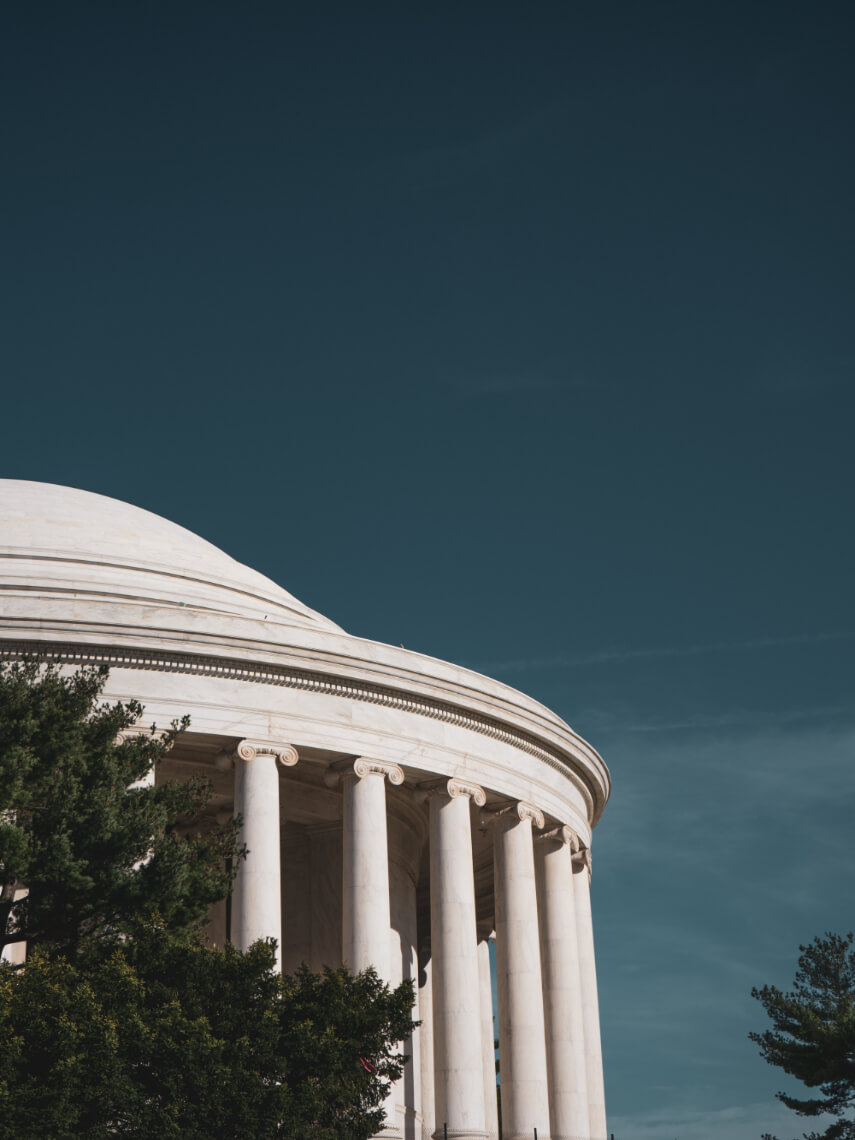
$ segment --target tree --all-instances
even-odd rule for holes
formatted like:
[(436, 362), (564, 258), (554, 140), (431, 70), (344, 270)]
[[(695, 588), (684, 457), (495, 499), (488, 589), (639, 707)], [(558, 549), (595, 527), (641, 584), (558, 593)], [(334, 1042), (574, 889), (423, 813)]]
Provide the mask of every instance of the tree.
[(187, 944), (155, 926), (139, 931), (131, 946), (115, 949), (109, 958), (83, 966), (38, 949), (22, 972), (0, 969), (0, 1138), (68, 1140), (125, 1136), (141, 1140), (208, 1140), (216, 1138), (314, 1140), (366, 1140), (380, 1128), (386, 1077), (399, 1079), (404, 1067), (390, 1044), (411, 1032), (412, 982), (390, 991), (371, 970), (354, 977), (344, 968), (281, 978), (275, 971), (273, 945), (259, 941), (244, 955), (230, 946), (221, 951)]
[[(828, 933), (824, 938), (818, 937), (808, 946), (800, 946), (801, 953), (793, 992), (785, 993), (773, 986), (752, 989), (752, 996), (760, 1001), (772, 1021), (774, 1029), (748, 1035), (759, 1045), (763, 1058), (821, 1093), (821, 1097), (804, 1100), (779, 1092), (778, 1099), (798, 1114), (813, 1117), (829, 1113), (839, 1118), (822, 1133), (805, 1134), (807, 1140), (855, 1140), (855, 1120), (845, 1115), (855, 1106), (855, 955), (852, 932), (844, 936)], [(762, 1140), (775, 1140), (767, 1133)]]
[(174, 724), (168, 733), (134, 736), (119, 744), (121, 730), (134, 726), (144, 711), (137, 702), (98, 704), (108, 673), (107, 666), (66, 674), (33, 660), (0, 667), (0, 946), (19, 941), (73, 957), (90, 952), (105, 954), (127, 936), (130, 922), (157, 912), (170, 930), (196, 933), (213, 903), (227, 894), (232, 876), (224, 868), (240, 854), (236, 847), (237, 824), (234, 820), (205, 834), (180, 835), (179, 823), (197, 815), (210, 797), (210, 786), (201, 779), (128, 789), (162, 760), (182, 726)]
[(384, 1116), (381, 1107), (388, 1088), (384, 1080), (398, 1081), (403, 1075), (405, 1059), (395, 1052), (394, 1043), (408, 1037), (414, 1029), (411, 1012), (414, 1000), (413, 980), (407, 979), (393, 991), (379, 980), (373, 968), (354, 976), (345, 968), (325, 969), (320, 976), (303, 967), (292, 977), (283, 977), (283, 1026), (282, 1049), (287, 1059), (286, 1079), (296, 1098), (290, 1107), (294, 1121), (312, 1122), (312, 1130), (294, 1131), (294, 1136), (311, 1136), (313, 1140), (365, 1140), (379, 1131)]
[(370, 970), (354, 977), (345, 968), (283, 979), (274, 969), (274, 944), (259, 941), (247, 953), (205, 946), (202, 927), (211, 902), (223, 897), (231, 885), (223, 861), (244, 856), (236, 844), (237, 823), (200, 835), (186, 825), (206, 804), (210, 790), (200, 781), (127, 789), (162, 758), (181, 724), (161, 738), (155, 732), (117, 744), (117, 734), (141, 716), (139, 704), (99, 704), (108, 672), (88, 669), (72, 675), (30, 662), (0, 668), (0, 883), (3, 889), (0, 935), (5, 943), (28, 938), (26, 968), (0, 967), (0, 1139), (107, 1137), (264, 1140), (274, 1137), (314, 1140), (366, 1140), (379, 1126), (387, 1079), (399, 1079), (404, 1065), (393, 1044), (411, 1034), (412, 982), (391, 991)]

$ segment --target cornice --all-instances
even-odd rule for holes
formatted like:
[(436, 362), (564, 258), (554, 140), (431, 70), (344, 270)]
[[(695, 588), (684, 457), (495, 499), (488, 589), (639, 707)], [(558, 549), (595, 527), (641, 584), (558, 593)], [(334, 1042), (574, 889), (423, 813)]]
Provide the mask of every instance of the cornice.
[(290, 688), (375, 704), (456, 725), (511, 746), (539, 760), (572, 782), (581, 782), (594, 807), (594, 823), (602, 809), (608, 791), (581, 764), (575, 765), (573, 757), (534, 735), (500, 719), (445, 700), (349, 676), (339, 676), (285, 664), (246, 661), (238, 658), (159, 649), (70, 644), (54, 641), (3, 639), (0, 643), (0, 659), (34, 655), (52, 662), (79, 666), (106, 664), (116, 668), (203, 676)]

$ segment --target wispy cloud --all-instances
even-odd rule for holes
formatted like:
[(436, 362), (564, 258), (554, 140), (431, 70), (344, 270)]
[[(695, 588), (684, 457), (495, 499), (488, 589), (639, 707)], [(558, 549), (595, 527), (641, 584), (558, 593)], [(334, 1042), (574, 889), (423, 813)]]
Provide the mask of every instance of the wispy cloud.
[(848, 631), (780, 636), (721, 642), (707, 642), (688, 645), (606, 649), (580, 653), (564, 652), (545, 656), (482, 662), (471, 667), (486, 672), (522, 672), (555, 668), (567, 668), (655, 659), (675, 658), (809, 645), (849, 640), (855, 637), (855, 631)]
[[(613, 756), (614, 794), (595, 836), (593, 898), (606, 1077), (610, 1132), (622, 1140), (756, 1140), (767, 1131), (785, 1140), (802, 1135), (802, 1122), (773, 1098), (777, 1087), (799, 1091), (764, 1063), (747, 1032), (767, 1028), (761, 1007), (751, 996), (751, 986), (770, 982), (786, 988), (792, 983), (799, 945), (825, 929), (849, 929), (855, 876), (849, 856), (854, 792), (851, 783), (855, 730), (824, 723), (767, 728), (730, 727), (688, 738), (624, 735)], [(620, 1074), (610, 1091), (609, 1074)]]
[(618, 730), (624, 732), (663, 733), (690, 730), (719, 730), (725, 728), (761, 728), (821, 719), (825, 720), (855, 711), (854, 705), (839, 704), (831, 706), (808, 706), (798, 709), (790, 709), (765, 713), (748, 711), (692, 716), (671, 721), (654, 721), (625, 724), (620, 725)]
[[(609, 1117), (609, 1130), (622, 1140), (724, 1140), (758, 1140), (763, 1133), (769, 1132), (782, 1138), (803, 1134), (804, 1128), (798, 1117), (779, 1103), (772, 1101), (731, 1106), (712, 1110), (698, 1110), (667, 1107), (632, 1116)], [(833, 1119), (821, 1117), (808, 1122), (811, 1128), (825, 1128)]]
[[(855, 755), (855, 729), (851, 726), (806, 723), (795, 727), (738, 727), (688, 740), (656, 740), (644, 735), (626, 738), (614, 756), (615, 789), (606, 813), (601, 843), (610, 848), (628, 845), (635, 856), (656, 863), (661, 852), (648, 838), (655, 834), (682, 862), (696, 852), (700, 860), (709, 860), (707, 835), (728, 833), (728, 841), (717, 853), (718, 864), (732, 856), (741, 859), (746, 844), (754, 844), (765, 828), (784, 828), (810, 835), (812, 845), (818, 842), (814, 820), (825, 819), (828, 825), (820, 832), (823, 843), (839, 836), (830, 825), (833, 811), (844, 810), (854, 795), (849, 777)], [(803, 848), (796, 864), (811, 867)], [(849, 844), (848, 829), (842, 837)]]

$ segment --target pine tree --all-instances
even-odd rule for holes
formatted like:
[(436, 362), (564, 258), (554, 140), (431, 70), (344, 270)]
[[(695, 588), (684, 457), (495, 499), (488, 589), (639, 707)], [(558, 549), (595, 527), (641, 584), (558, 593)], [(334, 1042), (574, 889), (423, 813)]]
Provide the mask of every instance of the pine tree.
[(387, 1080), (399, 1080), (404, 1065), (393, 1044), (412, 1033), (413, 986), (408, 980), (392, 992), (370, 970), (354, 977), (345, 968), (282, 979), (276, 971), (274, 942), (258, 942), (247, 952), (206, 947), (202, 933), (209, 906), (229, 892), (231, 876), (223, 868), (246, 855), (236, 842), (239, 820), (199, 835), (186, 826), (206, 805), (211, 790), (201, 781), (135, 786), (160, 761), (185, 723), (125, 739), (121, 731), (138, 722), (143, 710), (137, 702), (101, 703), (106, 668), (68, 673), (30, 661), (0, 667), (0, 934), (4, 945), (27, 939), (26, 967), (0, 966), (0, 1140), (131, 1137), (135, 1140), (273, 1140), (366, 1140), (378, 1129)]
[(98, 703), (108, 674), (107, 667), (84, 669), (72, 674), (30, 661), (0, 667), (0, 945), (20, 941), (74, 957), (87, 952), (104, 953), (127, 936), (129, 923), (156, 912), (171, 931), (195, 932), (215, 901), (225, 896), (231, 883), (225, 860), (238, 857), (234, 820), (205, 834), (180, 836), (179, 821), (195, 816), (206, 804), (211, 790), (203, 779), (131, 788), (162, 760), (184, 723), (163, 734), (134, 735), (120, 743), (120, 732), (136, 724), (143, 712), (138, 702)]
[[(822, 1133), (805, 1134), (807, 1140), (855, 1140), (855, 1121), (846, 1114), (855, 1106), (855, 953), (852, 949), (853, 933), (844, 936), (829, 933), (823, 938), (817, 936), (809, 946), (800, 946), (801, 953), (793, 992), (785, 993), (773, 986), (752, 989), (752, 996), (761, 1001), (775, 1029), (749, 1035), (759, 1046), (764, 1060), (779, 1067), (811, 1088), (818, 1088), (823, 1096), (804, 1100), (779, 1092), (778, 1099), (799, 1115), (810, 1117), (830, 1114), (839, 1118)], [(767, 1133), (762, 1140), (775, 1140)]]

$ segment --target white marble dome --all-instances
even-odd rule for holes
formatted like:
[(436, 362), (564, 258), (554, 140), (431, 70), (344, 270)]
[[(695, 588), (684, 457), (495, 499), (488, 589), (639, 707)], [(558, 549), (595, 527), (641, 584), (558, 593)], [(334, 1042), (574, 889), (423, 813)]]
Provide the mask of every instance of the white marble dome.
[[(323, 708), (332, 713), (334, 700), (347, 700), (351, 725), (371, 720), (376, 728), (382, 708), (407, 711), (405, 740), (417, 750), (436, 736), (439, 724), (465, 726), (469, 764), (476, 754), (472, 732), (508, 742), (528, 756), (538, 756), (563, 779), (548, 781), (575, 795), (574, 821), (588, 837), (608, 798), (609, 776), (600, 756), (551, 711), (515, 689), (477, 673), (419, 653), (352, 636), (271, 581), (193, 533), (157, 515), (106, 496), (53, 484), (0, 479), (0, 644), (27, 646), (65, 659), (105, 661), (113, 666), (112, 686), (118, 686), (126, 671), (185, 674), (187, 681), (169, 686), (177, 701), (183, 694), (195, 728), (229, 721), (213, 709), (220, 701), (195, 703), (192, 677), (262, 679), (277, 687), (324, 695)], [(127, 691), (157, 711), (155, 678), (136, 675)], [(506, 770), (513, 783), (530, 781), (532, 775), (516, 754)], [(263, 699), (253, 719), (283, 715), (281, 690), (269, 709)], [(402, 739), (396, 723), (393, 750), (398, 756)], [(261, 693), (254, 688), (251, 703), (259, 704)], [(441, 732), (444, 748), (450, 733)]]
[(274, 582), (245, 566), (199, 536), (151, 512), (99, 494), (51, 484), (18, 480), (0, 480), (0, 563), (3, 567), (2, 594), (5, 598), (19, 592), (49, 600), (61, 600), (73, 607), (90, 601), (100, 605), (111, 601), (133, 608), (157, 606), (192, 609), (204, 614), (267, 620), (277, 624), (336, 630), (335, 624), (306, 607)]

